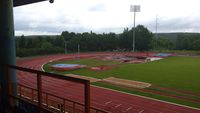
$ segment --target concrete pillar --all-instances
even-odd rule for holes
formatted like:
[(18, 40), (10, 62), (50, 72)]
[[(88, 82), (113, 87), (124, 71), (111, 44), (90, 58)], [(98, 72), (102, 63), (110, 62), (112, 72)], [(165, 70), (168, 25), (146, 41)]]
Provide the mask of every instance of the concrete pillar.
[[(0, 65), (3, 64), (8, 64), (15, 65), (16, 63), (16, 54), (15, 45), (14, 30), (13, 11), (13, 0), (0, 0)], [(7, 92), (8, 91), (8, 87), (7, 85), (8, 81), (7, 77), (8, 73), (8, 70), (4, 67), (0, 66), (0, 76), (1, 98), (0, 96), (1, 105), (0, 112), (2, 113), (6, 112), (9, 108), (8, 107), (9, 100)], [(9, 71), (12, 87), (13, 87), (11, 92), (12, 94), (16, 94), (16, 75), (14, 70)]]

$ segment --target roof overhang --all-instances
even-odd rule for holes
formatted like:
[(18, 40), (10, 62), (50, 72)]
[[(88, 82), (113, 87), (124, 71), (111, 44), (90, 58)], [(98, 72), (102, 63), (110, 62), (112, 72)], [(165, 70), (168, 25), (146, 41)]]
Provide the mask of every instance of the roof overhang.
[[(48, 0), (13, 0), (13, 6), (15, 7), (25, 5), (39, 2), (46, 1)], [(49, 1), (52, 2), (54, 0)]]

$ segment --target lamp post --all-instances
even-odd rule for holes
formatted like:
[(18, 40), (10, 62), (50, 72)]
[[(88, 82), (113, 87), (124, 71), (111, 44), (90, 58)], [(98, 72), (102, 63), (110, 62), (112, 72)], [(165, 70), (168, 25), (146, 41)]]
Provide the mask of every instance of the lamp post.
[(64, 50), (65, 48), (65, 54), (67, 54), (67, 43), (69, 42), (65, 41), (64, 42), (65, 46)]
[(80, 44), (78, 44), (78, 59), (80, 59)]
[(140, 5), (131, 5), (130, 8), (130, 12), (134, 12), (134, 19), (133, 32), (133, 43), (132, 48), (133, 46), (132, 51), (135, 52), (135, 24), (136, 12), (140, 12)]
[(158, 25), (158, 18), (156, 14), (156, 23), (155, 28), (156, 26), (155, 31), (155, 48), (153, 49), (158, 49), (158, 45), (157, 41), (158, 37), (157, 31)]

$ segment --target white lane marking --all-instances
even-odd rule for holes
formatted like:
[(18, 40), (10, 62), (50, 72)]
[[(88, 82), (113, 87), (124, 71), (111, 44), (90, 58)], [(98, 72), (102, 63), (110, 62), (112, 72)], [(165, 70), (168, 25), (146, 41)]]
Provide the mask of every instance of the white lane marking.
[(115, 108), (119, 107), (123, 104), (119, 104), (115, 106)]
[(138, 113), (141, 113), (145, 110), (142, 110)]
[(171, 102), (168, 102), (166, 101), (153, 98), (143, 96), (135, 94), (133, 94), (121, 91), (116, 90), (103, 87), (92, 85), (91, 86), (100, 88), (109, 90), (114, 91), (121, 93), (122, 93), (135, 96), (143, 98), (152, 100), (161, 102), (170, 104), (174, 105), (188, 108), (196, 110), (200, 110), (199, 108), (197, 108), (189, 106), (179, 104)]
[(128, 111), (133, 108), (131, 107), (130, 107), (125, 110)]
[(104, 104), (106, 105), (110, 103), (112, 103), (112, 101), (109, 101)]

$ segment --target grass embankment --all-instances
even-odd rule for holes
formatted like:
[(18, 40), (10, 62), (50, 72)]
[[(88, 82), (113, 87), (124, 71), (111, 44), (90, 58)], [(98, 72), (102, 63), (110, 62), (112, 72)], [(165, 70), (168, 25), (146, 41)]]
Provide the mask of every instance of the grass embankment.
[[(196, 94), (200, 94), (200, 57), (172, 57), (157, 61), (156, 61), (143, 64), (129, 64), (121, 63), (114, 61), (104, 61), (91, 59), (71, 60), (62, 62), (62, 63), (83, 64), (89, 66), (109, 65), (120, 64), (120, 66), (111, 70), (102, 71), (98, 71), (98, 72), (87, 69), (81, 69), (72, 71), (62, 72), (58, 72), (54, 71), (54, 72), (58, 73), (63, 74), (71, 73), (80, 75), (93, 77), (98, 78), (116, 77), (126, 79), (146, 82), (158, 86), (168, 88), (193, 92)], [(155, 98), (186, 105), (188, 105), (200, 108), (200, 105), (195, 103), (187, 102), (170, 98), (160, 96), (160, 95), (145, 93), (140, 92), (136, 91), (107, 84), (97, 83), (94, 84), (96, 85), (106, 87), (131, 93), (142, 95)], [(44, 66), (44, 70), (52, 72), (48, 67), (49, 65), (57, 63), (61, 63), (59, 62), (54, 62), (47, 64)]]

